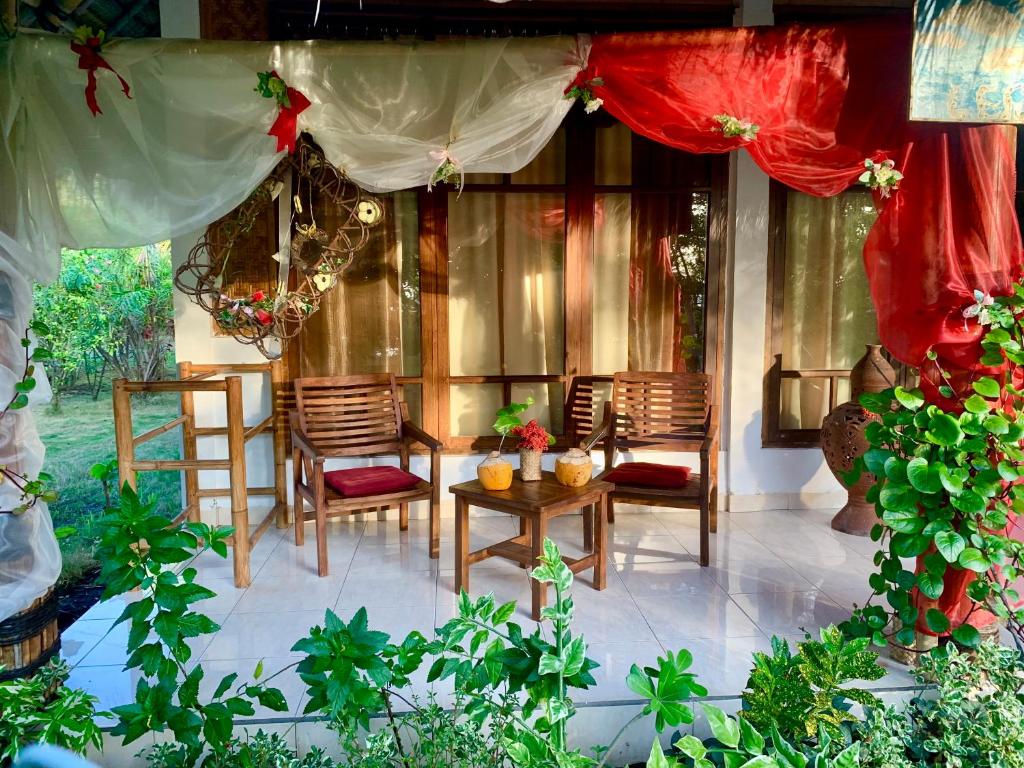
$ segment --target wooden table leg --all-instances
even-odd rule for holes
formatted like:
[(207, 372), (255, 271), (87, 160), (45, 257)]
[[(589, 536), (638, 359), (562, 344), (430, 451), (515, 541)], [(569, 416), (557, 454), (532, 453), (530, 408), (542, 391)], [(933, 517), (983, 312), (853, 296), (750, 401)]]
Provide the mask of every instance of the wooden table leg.
[(594, 544), (594, 516), (596, 512), (596, 505), (591, 504), (582, 508), (583, 523), (583, 547), (585, 552), (592, 552)]
[(607, 561), (608, 495), (602, 494), (596, 510), (595, 530), (596, 538), (594, 550), (595, 563), (593, 571), (593, 585), (596, 590), (603, 590), (606, 586)]
[(468, 553), (469, 538), (468, 523), (468, 502), (462, 496), (455, 496), (455, 552), (454, 556), (455, 578), (455, 592), (460, 595), (463, 590), (469, 591), (469, 574)]
[[(532, 546), (532, 535), (531, 537), (532, 528), (527, 518), (519, 516), (519, 530), (520, 536), (525, 536), (525, 546)], [(526, 563), (519, 563), (519, 566), (524, 569), (529, 567)]]
[[(543, 513), (538, 513), (532, 521), (531, 539), (531, 548), (534, 566), (539, 565), (539, 559), (543, 552), (543, 543), (546, 536), (547, 521)], [(546, 606), (547, 599), (548, 585), (531, 578), (532, 606), (532, 612), (534, 621), (540, 621), (542, 609)]]

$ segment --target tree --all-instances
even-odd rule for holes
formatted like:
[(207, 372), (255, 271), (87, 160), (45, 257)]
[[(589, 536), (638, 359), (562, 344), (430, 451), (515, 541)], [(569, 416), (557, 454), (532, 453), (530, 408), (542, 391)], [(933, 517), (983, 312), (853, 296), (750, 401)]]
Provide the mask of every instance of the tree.
[(46, 338), (41, 340), (51, 349), (52, 357), (46, 366), (54, 393), (53, 407), (59, 410), (61, 395), (77, 381), (78, 373), (86, 366), (91, 390), (97, 392), (96, 369), (110, 369), (118, 376), (134, 380), (154, 380), (162, 377), (173, 341), (173, 313), (170, 253), (169, 242), (135, 248), (64, 250), (61, 276), (53, 284), (35, 288), (35, 319), (43, 322), (47, 328)]

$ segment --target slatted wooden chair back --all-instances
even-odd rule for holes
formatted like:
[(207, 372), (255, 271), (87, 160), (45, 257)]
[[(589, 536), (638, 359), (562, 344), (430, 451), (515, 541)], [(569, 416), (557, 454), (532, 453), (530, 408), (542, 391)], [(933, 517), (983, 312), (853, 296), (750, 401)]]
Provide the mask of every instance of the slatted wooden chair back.
[(323, 454), (333, 456), (362, 456), (381, 453), (402, 452), (402, 419), (398, 389), (393, 374), (371, 374), (333, 377), (300, 378), (295, 380), (295, 401), (300, 428)]
[(712, 393), (712, 381), (710, 375), (696, 373), (631, 372), (615, 373), (612, 400), (612, 409), (615, 416), (614, 432), (616, 448), (661, 447), (671, 450), (697, 451), (708, 432)]
[(566, 437), (570, 446), (576, 446), (591, 434), (602, 418), (604, 402), (610, 394), (613, 376), (580, 375), (572, 378), (566, 398), (564, 420)]

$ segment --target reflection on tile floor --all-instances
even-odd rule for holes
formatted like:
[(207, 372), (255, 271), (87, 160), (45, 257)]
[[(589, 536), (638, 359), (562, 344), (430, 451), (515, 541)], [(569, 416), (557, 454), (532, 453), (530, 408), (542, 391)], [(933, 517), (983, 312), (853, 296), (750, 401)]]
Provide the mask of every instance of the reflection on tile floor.
[[(602, 593), (591, 590), (589, 571), (579, 575), (574, 594), (578, 617), (574, 628), (587, 638), (590, 656), (600, 663), (597, 686), (578, 697), (581, 702), (620, 702), (635, 699), (624, 684), (631, 663), (649, 663), (666, 650), (690, 649), (695, 659), (695, 670), (711, 696), (737, 696), (745, 685), (752, 651), (767, 650), (773, 633), (794, 640), (818, 627), (845, 619), (852, 604), (866, 599), (872, 542), (830, 530), (831, 511), (775, 511), (721, 514), (718, 534), (712, 537), (712, 566), (700, 569), (695, 556), (698, 540), (695, 513), (621, 507), (609, 537), (608, 587)], [(441, 560), (427, 559), (426, 521), (413, 520), (407, 533), (398, 532), (397, 522), (334, 521), (329, 534), (330, 577), (317, 578), (314, 537), (310, 526), (305, 547), (296, 548), (290, 531), (269, 530), (253, 552), (253, 586), (242, 591), (232, 588), (230, 563), (207, 553), (198, 558), (199, 580), (219, 593), (203, 609), (222, 626), (214, 636), (200, 639), (194, 646), (195, 660), (207, 667), (207, 679), (233, 672), (248, 676), (262, 657), (267, 671), (283, 668), (296, 659), (290, 648), (329, 607), (345, 617), (366, 605), (372, 626), (399, 639), (414, 628), (428, 634), (455, 614), (452, 520), (443, 520)], [(127, 626), (110, 627), (124, 603), (98, 604), (63, 635), (64, 656), (74, 667), (72, 681), (98, 695), (104, 708), (131, 700), (135, 683), (131, 673), (122, 671)], [(494, 592), (499, 601), (519, 600), (521, 623), (529, 625), (529, 581), (526, 571), (498, 559), (471, 568), (470, 591), (474, 596)], [(513, 518), (475, 516), (470, 522), (472, 549), (516, 534)], [(583, 530), (579, 516), (554, 520), (550, 533), (568, 555), (578, 554)], [(294, 714), (301, 712), (302, 683), (291, 671), (277, 678)], [(875, 687), (898, 688), (913, 685), (903, 668), (895, 667)]]

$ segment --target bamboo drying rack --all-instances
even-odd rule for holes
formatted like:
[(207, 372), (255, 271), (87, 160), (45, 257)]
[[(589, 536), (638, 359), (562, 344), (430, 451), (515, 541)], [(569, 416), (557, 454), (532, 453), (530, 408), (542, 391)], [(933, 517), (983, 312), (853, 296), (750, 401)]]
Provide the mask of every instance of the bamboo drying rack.
[[(133, 489), (137, 488), (137, 473), (141, 471), (179, 470), (185, 474), (185, 507), (173, 522), (200, 521), (200, 501), (204, 498), (231, 498), (231, 509), (234, 580), (236, 587), (248, 587), (251, 581), (250, 552), (274, 519), (280, 529), (288, 526), (287, 477), (285, 464), (287, 432), (279, 411), (284, 380), (282, 365), (277, 361), (249, 364), (196, 364), (181, 361), (178, 366), (179, 380), (147, 382), (118, 379), (113, 382), (113, 410), (120, 486), (127, 482)], [(145, 392), (176, 392), (180, 394), (180, 416), (136, 437), (133, 432), (131, 394)], [(247, 487), (246, 480), (245, 445), (249, 440), (266, 432), (273, 434), (274, 458), (274, 487)], [(245, 427), (240, 374), (261, 373), (270, 378), (272, 413), (254, 425)], [(179, 426), (182, 427), (183, 458), (179, 460), (137, 460), (134, 453), (137, 447)], [(223, 427), (196, 427), (194, 397), (195, 392), (220, 392), (226, 395), (227, 426)], [(228, 459), (198, 459), (198, 439), (226, 435), (228, 444)], [(274, 507), (253, 531), (249, 534), (248, 495), (275, 497)], [(202, 489), (199, 483), (199, 472), (205, 470), (228, 470), (230, 487)]]

